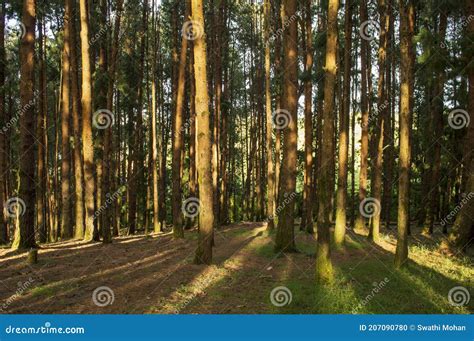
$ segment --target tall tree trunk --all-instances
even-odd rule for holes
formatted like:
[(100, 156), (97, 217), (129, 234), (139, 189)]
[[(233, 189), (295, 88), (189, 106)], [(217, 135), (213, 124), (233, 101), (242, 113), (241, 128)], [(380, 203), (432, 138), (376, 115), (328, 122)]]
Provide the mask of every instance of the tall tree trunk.
[[(369, 139), (368, 135), (369, 129), (368, 88), (367, 90), (368, 82), (368, 74), (367, 70), (368, 66), (368, 58), (367, 54), (369, 45), (367, 39), (361, 38), (361, 71), (362, 75), (361, 80), (361, 111), (362, 115), (361, 126), (362, 132), (360, 154), (359, 190), (359, 204), (362, 204), (366, 198), (367, 194), (368, 159), (369, 147)], [(361, 231), (366, 229), (366, 220), (363, 215), (363, 211), (357, 204), (358, 210), (357, 217), (355, 223), (355, 230)], [(367, 22), (367, 5), (365, 1), (360, 2), (360, 18), (361, 22)]]
[(312, 88), (313, 49), (312, 44), (313, 37), (312, 32), (312, 19), (311, 6), (312, 0), (307, 0), (305, 4), (305, 28), (306, 32), (305, 81), (304, 87), (305, 101), (305, 119), (304, 123), (305, 135), (305, 153), (304, 190), (301, 229), (304, 229), (308, 233), (312, 234), (314, 232), (313, 227), (313, 141), (313, 133)]
[(152, 13), (152, 26), (154, 34), (153, 36), (152, 71), (152, 112), (150, 118), (151, 122), (150, 126), (151, 130), (150, 136), (151, 140), (151, 155), (152, 159), (151, 163), (152, 183), (153, 209), (153, 231), (156, 233), (162, 232), (162, 228), (159, 216), (158, 173), (158, 167), (161, 167), (158, 163), (157, 126), (157, 78), (156, 61), (158, 57), (157, 54), (157, 41), (158, 37), (156, 36), (158, 27), (155, 24), (155, 2), (153, 0)]
[(400, 16), (401, 20), (400, 27), (401, 70), (400, 101), (400, 114), (399, 118), (400, 130), (399, 182), (398, 205), (398, 235), (395, 259), (395, 266), (398, 268), (402, 267), (408, 259), (409, 198), (411, 156), (411, 125), (410, 98), (412, 96), (410, 84), (410, 73), (412, 70), (410, 67), (410, 45), (412, 41), (409, 31), (408, 5), (406, 0), (400, 1)]
[(337, 247), (341, 247), (344, 243), (347, 221), (347, 214), (346, 210), (347, 200), (348, 157), (349, 143), (349, 122), (351, 95), (351, 79), (352, 27), (352, 10), (353, 2), (350, 0), (346, 0), (345, 7), (345, 32), (344, 55), (343, 101), (340, 115), (339, 147), (338, 170), (338, 183), (336, 199), (336, 219), (334, 237), (335, 243)]
[(387, 50), (388, 54), (385, 71), (386, 73), (386, 78), (385, 97), (387, 106), (385, 119), (384, 134), (385, 145), (383, 159), (384, 157), (384, 183), (382, 209), (382, 218), (384, 219), (386, 228), (390, 229), (391, 208), (392, 198), (392, 190), (394, 155), (394, 148), (392, 122), (392, 113), (395, 99), (391, 95), (392, 89), (395, 80), (392, 77), (392, 70), (394, 62), (393, 29), (394, 21), (392, 11), (393, 0), (387, 0), (387, 14), (389, 22), (389, 29), (387, 33)]
[(36, 247), (35, 234), (35, 204), (36, 200), (35, 181), (35, 149), (31, 147), (36, 145), (35, 128), (34, 71), (35, 63), (34, 59), (35, 49), (35, 34), (36, 4), (35, 0), (23, 0), (22, 23), (25, 30), (24, 34), (21, 40), (20, 51), (20, 104), (23, 113), (20, 119), (20, 182), (19, 198), (17, 198), (15, 211), (19, 216), (19, 230), (16, 234), (12, 247), (14, 249), (24, 249)]
[(369, 238), (373, 241), (378, 241), (380, 233), (382, 189), (383, 163), (383, 158), (385, 139), (385, 134), (384, 130), (386, 125), (385, 122), (388, 118), (387, 104), (385, 87), (386, 87), (385, 71), (386, 65), (387, 37), (387, 33), (389, 29), (390, 20), (387, 14), (387, 4), (385, 0), (379, 0), (378, 4), (380, 19), (380, 42), (378, 55), (379, 73), (377, 98), (378, 96), (377, 111), (378, 116), (375, 146), (376, 150), (375, 159), (375, 163), (373, 172), (374, 178), (373, 183), (372, 194), (376, 207), (371, 222), (369, 234)]
[[(465, 187), (465, 192), (468, 196), (463, 200), (468, 200), (462, 207), (456, 218), (448, 239), (450, 244), (453, 248), (465, 251), (473, 245), (474, 235), (474, 224), (472, 218), (472, 212), (474, 212), (474, 200), (473, 196), (474, 190), (474, 152), (472, 148), (474, 144), (474, 69), (471, 65), (467, 72), (469, 84), (468, 99), (468, 112), (470, 123), (467, 129), (466, 143), (470, 148), (464, 148), (463, 162), (467, 169), (468, 178), (464, 177), (466, 182)], [(465, 0), (465, 15), (469, 18), (474, 15), (474, 0)], [(472, 39), (474, 36), (474, 21), (470, 20), (466, 30), (467, 39)], [(474, 58), (474, 54), (472, 49), (467, 48), (464, 52), (464, 59), (469, 62)]]
[[(6, 66), (5, 54), (5, 1), (2, 0), (0, 16), (0, 126), (4, 127), (6, 122), (5, 107), (5, 64)], [(6, 136), (5, 131), (0, 131), (0, 203), (4, 203), (6, 201), (4, 197), (6, 192), (6, 187), (7, 171), (5, 163), (7, 152), (5, 147), (6, 143)], [(0, 245), (8, 243), (8, 228), (3, 209), (0, 213)]]
[(88, 13), (87, 0), (79, 0), (80, 8), (80, 14), (81, 30), (80, 34), (81, 46), (82, 76), (82, 96), (81, 100), (82, 118), (82, 141), (84, 165), (84, 175), (85, 191), (84, 195), (85, 209), (85, 234), (84, 238), (86, 241), (99, 240), (99, 235), (94, 223), (94, 197), (95, 193), (94, 170), (94, 152), (92, 132), (92, 91), (91, 68), (89, 36), (89, 18)]
[[(280, 112), (281, 108), (282, 87), (281, 68), (281, 56), (282, 52), (281, 45), (281, 34), (277, 34), (275, 41), (275, 65), (274, 70), (277, 80), (277, 93), (275, 103), (276, 101), (276, 113)], [(279, 185), (281, 165), (281, 141), (282, 131), (278, 129), (275, 129), (275, 210), (279, 203)], [(279, 30), (282, 26), (282, 22), (283, 12), (281, 4), (281, 0), (275, 0), (275, 13), (274, 17), (275, 25), (275, 30)]]
[(71, 195), (70, 182), (70, 147), (69, 143), (70, 135), (69, 131), (70, 121), (70, 70), (70, 61), (71, 53), (70, 48), (71, 40), (70, 21), (72, 20), (69, 1), (65, 1), (64, 28), (64, 40), (62, 54), (62, 74), (61, 107), (61, 220), (60, 229), (61, 239), (63, 240), (72, 238), (73, 234), (70, 207), (70, 199)]
[(200, 201), (198, 246), (196, 252), (195, 259), (195, 263), (200, 264), (210, 264), (212, 261), (212, 246), (214, 219), (213, 208), (213, 195), (211, 161), (211, 143), (210, 120), (208, 88), (206, 69), (207, 64), (206, 47), (206, 42), (204, 32), (204, 17), (202, 0), (192, 0), (192, 17), (197, 30), (201, 30), (193, 45), (194, 53), (194, 63), (196, 90), (195, 104), (196, 110), (197, 144), (197, 160)]
[(273, 158), (273, 147), (272, 130), (273, 132), (272, 118), (270, 72), (270, 43), (269, 39), (270, 25), (270, 0), (265, 0), (264, 8), (265, 24), (265, 91), (266, 123), (266, 142), (267, 164), (267, 211), (268, 221), (267, 230), (271, 232), (274, 228), (275, 202), (275, 186)]
[[(214, 195), (214, 227), (218, 227), (220, 224), (219, 185), (219, 177), (220, 173), (219, 164), (219, 158), (220, 150), (219, 146), (220, 140), (220, 135), (219, 122), (221, 121), (222, 97), (222, 77), (221, 54), (221, 17), (218, 10), (217, 15), (214, 12), (217, 6), (214, 0), (212, 1), (213, 5), (211, 7), (211, 16), (214, 20), (213, 21), (211, 36), (211, 50), (214, 51), (213, 57), (213, 78), (211, 82), (213, 81), (214, 97), (214, 114), (213, 121), (211, 125), (213, 130), (212, 149), (212, 175)], [(222, 3), (222, 1), (217, 2)]]
[(143, 137), (143, 120), (142, 113), (143, 107), (144, 89), (143, 85), (146, 38), (147, 22), (147, 2), (143, 1), (141, 33), (141, 38), (138, 43), (140, 47), (139, 56), (139, 64), (136, 85), (136, 101), (137, 113), (135, 127), (131, 119), (129, 127), (135, 129), (129, 135), (132, 142), (129, 158), (129, 176), (128, 199), (129, 210), (128, 214), (129, 224), (128, 234), (131, 235), (135, 234), (140, 213), (138, 209), (142, 200), (142, 196), (137, 195), (143, 191), (144, 172)]
[(82, 159), (81, 131), (80, 118), (80, 100), (77, 60), (76, 37), (76, 27), (73, 15), (75, 3), (71, 0), (65, 0), (69, 4), (66, 8), (69, 12), (69, 16), (72, 20), (69, 20), (71, 40), (70, 48), (71, 52), (70, 62), (72, 101), (72, 115), (74, 142), (74, 151), (73, 155), (74, 159), (74, 180), (75, 184), (74, 197), (74, 219), (75, 230), (74, 235), (75, 239), (83, 239), (85, 234), (84, 227), (84, 206), (83, 173), (84, 169)]
[[(172, 197), (173, 229), (173, 234), (175, 238), (184, 238), (182, 203), (182, 186), (181, 182), (182, 166), (181, 158), (184, 147), (184, 136), (183, 115), (185, 95), (186, 79), (186, 64), (188, 37), (183, 33), (181, 41), (181, 47), (178, 71), (178, 83), (176, 99), (175, 112), (173, 123), (173, 137), (174, 135), (172, 146), (173, 153), (172, 164)], [(189, 10), (188, 1), (186, 1), (186, 7), (184, 19), (187, 23), (189, 16)]]
[[(102, 205), (105, 209), (102, 218), (102, 231), (103, 243), (111, 243), (113, 234), (110, 227), (113, 224), (111, 211), (115, 206), (109, 207), (105, 200), (114, 200), (114, 194), (111, 193), (111, 174), (113, 174), (112, 165), (111, 145), (112, 145), (111, 137), (112, 131), (112, 126), (110, 123), (110, 126), (106, 127), (104, 137), (103, 168), (102, 191), (104, 197), (102, 197)], [(113, 100), (117, 61), (118, 55), (120, 26), (123, 7), (123, 0), (117, 0), (117, 10), (114, 24), (113, 39), (110, 58), (109, 57), (108, 79), (106, 99), (107, 110), (109, 110), (109, 114), (113, 112)], [(102, 10), (102, 15), (106, 22), (106, 11)], [(106, 42), (102, 42), (105, 50)], [(111, 116), (109, 120), (113, 120)], [(107, 70), (103, 70), (105, 73)]]
[[(440, 197), (440, 193), (438, 189), (440, 177), (441, 159), (441, 140), (443, 133), (443, 115), (444, 107), (443, 103), (445, 76), (444, 70), (440, 70), (436, 76), (436, 80), (434, 85), (435, 91), (433, 95), (432, 126), (433, 124), (432, 139), (434, 143), (431, 164), (431, 170), (429, 173), (431, 176), (430, 182), (428, 188), (429, 192), (428, 197), (427, 211), (426, 212), (423, 232), (426, 234), (432, 234), (434, 229), (434, 224), (436, 217), (436, 212)], [(447, 15), (443, 10), (440, 14), (439, 33), (439, 40), (443, 45), (445, 42), (446, 31), (447, 25)], [(437, 53), (443, 53), (443, 50)]]
[[(279, 202), (281, 209), (278, 215), (278, 225), (275, 243), (275, 252), (291, 252), (295, 250), (294, 231), (294, 216), (297, 164), (297, 105), (298, 71), (297, 58), (298, 54), (297, 41), (297, 23), (294, 17), (296, 14), (296, 2), (289, 0), (284, 0), (283, 3), (284, 18), (283, 22), (288, 26), (284, 31), (283, 41), (284, 49), (284, 72), (282, 107), (281, 112), (276, 114), (274, 118), (279, 128), (283, 128), (284, 136), (284, 145), (279, 194), (280, 198)], [(280, 126), (277, 115), (283, 120)]]
[(44, 244), (47, 240), (47, 226), (45, 217), (46, 209), (45, 191), (47, 186), (45, 172), (47, 171), (45, 160), (47, 148), (47, 143), (45, 143), (46, 125), (47, 101), (46, 78), (45, 55), (44, 51), (45, 41), (43, 18), (38, 21), (38, 50), (39, 72), (39, 78), (38, 85), (40, 89), (38, 103), (38, 111), (36, 132), (39, 143), (38, 142), (37, 159), (37, 176), (36, 213), (37, 230), (39, 235), (39, 242)]
[(318, 281), (325, 282), (332, 282), (333, 272), (330, 256), (330, 224), (329, 217), (327, 213), (331, 206), (330, 202), (333, 190), (331, 186), (331, 179), (334, 175), (330, 173), (332, 169), (331, 162), (333, 152), (334, 134), (334, 98), (337, 69), (336, 55), (337, 53), (337, 16), (339, 5), (339, 0), (329, 0), (327, 28), (326, 58), (324, 67), (325, 73), (324, 96), (322, 140), (321, 151), (321, 162), (319, 171), (318, 186), (319, 184), (318, 196), (319, 206), (317, 227), (318, 229), (317, 239), (316, 268), (316, 274)]

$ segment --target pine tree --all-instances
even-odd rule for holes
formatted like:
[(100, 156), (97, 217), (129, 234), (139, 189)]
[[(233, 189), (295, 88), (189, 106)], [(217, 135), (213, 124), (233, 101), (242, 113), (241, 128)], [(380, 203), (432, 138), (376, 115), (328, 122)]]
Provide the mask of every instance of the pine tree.
[(334, 103), (335, 87), (337, 72), (337, 64), (336, 60), (337, 50), (337, 32), (338, 30), (337, 17), (339, 6), (339, 0), (330, 0), (328, 9), (326, 53), (324, 71), (325, 69), (324, 97), (322, 143), (321, 148), (321, 163), (317, 173), (319, 173), (318, 182), (319, 187), (318, 194), (319, 207), (317, 225), (318, 230), (317, 241), (316, 264), (316, 276), (318, 281), (323, 282), (331, 282), (333, 279), (333, 270), (330, 255), (330, 223), (328, 213), (331, 207), (330, 202), (333, 189), (331, 186), (332, 169), (330, 162), (333, 153), (334, 133)]
[(202, 0), (192, 0), (191, 4), (192, 10), (193, 25), (196, 25), (195, 29), (198, 35), (193, 44), (194, 54), (194, 64), (196, 91), (195, 103), (196, 113), (197, 154), (196, 156), (198, 172), (199, 194), (200, 203), (199, 222), (199, 232), (198, 245), (195, 258), (195, 263), (200, 264), (210, 264), (212, 261), (212, 246), (214, 219), (213, 204), (214, 197), (212, 184), (211, 163), (211, 143), (210, 120), (208, 87), (207, 76), (206, 36), (204, 34), (204, 17)]

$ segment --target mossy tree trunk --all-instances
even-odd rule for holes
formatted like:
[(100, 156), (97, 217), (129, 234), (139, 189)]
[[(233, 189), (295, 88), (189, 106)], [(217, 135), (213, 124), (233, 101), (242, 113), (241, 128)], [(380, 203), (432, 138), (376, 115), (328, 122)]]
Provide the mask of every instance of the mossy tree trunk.
[(318, 185), (318, 199), (319, 205), (318, 209), (317, 232), (316, 273), (316, 277), (319, 282), (331, 282), (333, 279), (333, 270), (330, 255), (330, 220), (327, 212), (331, 207), (331, 199), (333, 191), (331, 178), (335, 175), (331, 173), (332, 167), (329, 162), (331, 161), (334, 147), (334, 104), (335, 88), (337, 72), (337, 32), (338, 30), (337, 17), (339, 6), (339, 0), (329, 0), (328, 14), (325, 65), (324, 102), (323, 111), (322, 142), (320, 150), (321, 156), (321, 162), (319, 170)]

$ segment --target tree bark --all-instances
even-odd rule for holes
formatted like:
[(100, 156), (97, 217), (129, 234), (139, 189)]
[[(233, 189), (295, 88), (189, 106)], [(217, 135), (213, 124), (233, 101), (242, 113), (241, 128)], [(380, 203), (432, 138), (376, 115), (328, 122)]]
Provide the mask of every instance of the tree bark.
[[(20, 176), (20, 185), (18, 202), (16, 204), (16, 212), (19, 216), (19, 226), (12, 247), (14, 249), (26, 249), (36, 247), (35, 234), (35, 204), (36, 200), (35, 181), (35, 148), (31, 147), (36, 145), (35, 128), (35, 111), (34, 88), (35, 80), (34, 73), (35, 63), (34, 59), (35, 49), (35, 36), (36, 4), (35, 0), (23, 0), (22, 20), (25, 30), (20, 47), (20, 104), (22, 112), (20, 119), (20, 166), (19, 170)], [(24, 201), (24, 206), (22, 209), (20, 200)]]
[(211, 143), (210, 120), (208, 88), (206, 69), (207, 64), (206, 47), (206, 39), (204, 33), (204, 17), (202, 0), (192, 0), (192, 17), (198, 27), (202, 33), (194, 42), (193, 46), (194, 52), (194, 65), (196, 90), (195, 105), (196, 109), (197, 145), (197, 160), (200, 201), (198, 246), (196, 252), (195, 259), (195, 263), (200, 264), (210, 264), (212, 261), (212, 246), (214, 219), (213, 208), (213, 192), (211, 162)]
[(301, 229), (311, 234), (314, 232), (313, 225), (313, 140), (313, 127), (312, 94), (313, 90), (312, 85), (313, 55), (313, 51), (312, 42), (313, 38), (312, 31), (312, 25), (311, 0), (307, 0), (305, 4), (305, 28), (306, 32), (305, 81), (304, 87), (305, 101), (305, 110), (304, 108), (305, 118), (304, 125), (305, 133), (304, 184), (304, 190)]
[(349, 126), (351, 94), (350, 88), (351, 84), (352, 40), (352, 9), (353, 3), (351, 0), (347, 0), (345, 4), (345, 33), (344, 56), (343, 100), (340, 116), (339, 146), (338, 171), (338, 184), (336, 198), (336, 219), (334, 236), (334, 240), (337, 247), (341, 247), (344, 243), (347, 221), (347, 214), (346, 210), (347, 200), (348, 157), (349, 145)]
[(379, 241), (380, 231), (382, 192), (383, 158), (385, 139), (385, 123), (388, 118), (387, 104), (385, 86), (386, 88), (386, 74), (385, 70), (386, 66), (387, 36), (389, 29), (389, 18), (387, 14), (387, 4), (385, 0), (379, 0), (378, 4), (379, 8), (380, 22), (380, 42), (378, 55), (379, 75), (377, 93), (378, 98), (377, 109), (377, 128), (375, 146), (376, 147), (375, 162), (373, 173), (374, 177), (372, 190), (376, 205), (378, 205), (378, 209), (375, 210), (372, 218), (368, 238), (375, 242)]
[(409, 31), (408, 5), (406, 0), (400, 1), (400, 15), (401, 19), (400, 28), (401, 70), (400, 99), (400, 113), (399, 117), (400, 131), (399, 181), (398, 196), (398, 213), (397, 244), (395, 258), (395, 264), (396, 268), (402, 267), (406, 262), (408, 258), (409, 199), (410, 176), (411, 158), (411, 124), (410, 97), (412, 96), (410, 84), (410, 73), (412, 70), (410, 67), (410, 56), (409, 51), (412, 40)]
[[(283, 77), (283, 87), (282, 110), (279, 114), (284, 116), (283, 126), (284, 139), (283, 158), (281, 168), (280, 190), (279, 191), (280, 198), (279, 202), (281, 209), (278, 215), (278, 225), (275, 243), (275, 252), (291, 252), (295, 251), (294, 231), (294, 212), (295, 202), (294, 198), (296, 187), (297, 159), (297, 105), (298, 71), (297, 58), (298, 54), (297, 41), (297, 22), (294, 17), (296, 14), (296, 2), (289, 0), (284, 0), (283, 4), (284, 18), (283, 22), (288, 26), (283, 32), (284, 62), (285, 73)], [(277, 121), (277, 117), (273, 119)]]
[[(2, 1), (0, 16), (0, 126), (4, 127), (6, 122), (5, 107), (5, 30), (5, 1)], [(5, 161), (7, 154), (5, 146), (6, 142), (6, 136), (5, 131), (1, 130), (0, 135), (0, 203), (4, 203), (6, 201), (4, 197), (6, 192), (6, 187), (7, 171)], [(0, 245), (8, 243), (8, 228), (3, 209), (0, 213)]]
[(70, 112), (70, 70), (70, 63), (71, 53), (70, 48), (71, 40), (70, 21), (72, 20), (69, 1), (65, 1), (64, 28), (64, 40), (62, 54), (62, 74), (61, 107), (61, 220), (60, 229), (61, 239), (63, 240), (72, 238), (73, 235), (70, 205), (71, 190), (70, 185), (70, 147), (69, 143), (70, 135), (69, 130), (71, 113)]
[(95, 190), (94, 167), (94, 150), (92, 136), (92, 92), (91, 67), (89, 37), (89, 20), (87, 2), (86, 0), (79, 0), (81, 29), (80, 35), (81, 45), (82, 77), (82, 95), (81, 99), (82, 117), (82, 136), (84, 167), (84, 175), (85, 191), (84, 195), (85, 209), (85, 234), (84, 238), (86, 241), (99, 240), (99, 234), (94, 223), (94, 200)]
[[(185, 95), (186, 78), (186, 65), (188, 38), (184, 33), (181, 40), (181, 48), (179, 60), (178, 73), (177, 93), (176, 98), (175, 113), (173, 121), (173, 137), (174, 135), (172, 146), (173, 153), (172, 164), (172, 177), (173, 229), (173, 236), (176, 238), (184, 238), (182, 203), (182, 187), (181, 183), (182, 165), (181, 158), (184, 147), (184, 136), (183, 115)], [(188, 1), (186, 1), (186, 7), (184, 19), (185, 23), (189, 18), (189, 10)]]
[(270, 43), (269, 39), (270, 25), (270, 0), (265, 0), (264, 8), (265, 24), (265, 36), (264, 40), (265, 44), (265, 90), (266, 122), (266, 142), (267, 164), (267, 213), (268, 221), (267, 230), (271, 232), (274, 228), (275, 202), (275, 186), (273, 158), (273, 142), (272, 133), (273, 131), (272, 118), (270, 72)]
[[(369, 45), (367, 39), (361, 39), (361, 105), (362, 120), (361, 125), (362, 132), (360, 154), (359, 194), (359, 204), (363, 202), (367, 195), (368, 158), (369, 148), (369, 139), (368, 135), (369, 129), (368, 88), (368, 74), (367, 70), (368, 66), (368, 58), (367, 54)], [(366, 228), (366, 219), (362, 214), (360, 208), (358, 211), (354, 229), (358, 231), (364, 231)], [(367, 12), (367, 5), (365, 1), (362, 1), (360, 5), (360, 18), (361, 22), (366, 22), (368, 17)]]
[[(474, 235), (474, 225), (472, 212), (474, 212), (474, 152), (472, 148), (474, 142), (474, 69), (471, 65), (467, 70), (469, 84), (468, 99), (468, 111), (470, 122), (467, 129), (466, 144), (472, 147), (464, 149), (463, 162), (467, 167), (466, 172), (469, 176), (464, 178), (466, 182), (465, 186), (466, 200), (457, 216), (449, 236), (449, 244), (454, 249), (458, 249), (465, 252), (473, 245)], [(465, 0), (465, 11), (466, 17), (470, 18), (474, 13), (474, 0)], [(470, 20), (468, 24), (466, 32), (468, 40), (474, 38), (474, 21)], [(465, 61), (471, 61), (474, 56), (472, 49), (465, 49)]]
[(336, 59), (337, 49), (337, 16), (339, 5), (339, 0), (329, 0), (325, 68), (324, 99), (321, 156), (318, 181), (319, 186), (318, 195), (319, 206), (317, 228), (318, 228), (316, 262), (316, 276), (318, 281), (323, 282), (331, 282), (333, 278), (333, 270), (330, 255), (330, 223), (328, 213), (327, 213), (331, 206), (331, 199), (333, 190), (331, 178), (335, 175), (331, 174), (332, 168), (330, 164), (334, 148), (334, 100), (335, 86), (337, 71), (337, 63)]

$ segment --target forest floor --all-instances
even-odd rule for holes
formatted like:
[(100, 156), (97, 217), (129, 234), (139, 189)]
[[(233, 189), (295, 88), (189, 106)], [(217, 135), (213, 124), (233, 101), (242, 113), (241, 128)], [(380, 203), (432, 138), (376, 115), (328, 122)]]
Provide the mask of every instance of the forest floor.
[[(467, 306), (455, 307), (448, 302), (448, 293), (452, 287), (462, 286), (473, 294), (474, 267), (471, 259), (441, 253), (439, 246), (443, 234), (425, 237), (415, 233), (411, 239), (409, 264), (402, 270), (395, 270), (392, 264), (396, 240), (392, 234), (383, 234), (379, 244), (370, 243), (364, 235), (349, 231), (345, 250), (334, 251), (332, 255), (336, 277), (333, 285), (320, 286), (315, 283), (315, 254), (316, 242), (314, 237), (298, 231), (296, 235), (298, 253), (276, 255), (273, 251), (273, 236), (267, 236), (263, 223), (240, 223), (219, 229), (215, 234), (214, 265), (208, 267), (193, 264), (197, 235), (195, 231), (187, 231), (185, 240), (174, 240), (170, 232), (149, 237), (139, 236), (115, 238), (113, 244), (66, 242), (45, 245), (39, 250), (39, 264), (27, 265), (25, 254), (19, 254), (8, 249), (0, 249), (0, 313), (159, 313), (214, 313), (218, 314), (237, 313), (251, 314), (272, 313), (371, 313), (383, 314), (398, 313), (474, 313), (474, 298)], [(92, 297), (95, 289), (106, 286), (113, 292), (113, 302), (103, 307), (94, 304)], [(284, 286), (288, 303), (280, 308), (273, 304), (270, 298), (273, 289)]]

